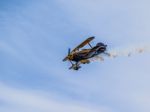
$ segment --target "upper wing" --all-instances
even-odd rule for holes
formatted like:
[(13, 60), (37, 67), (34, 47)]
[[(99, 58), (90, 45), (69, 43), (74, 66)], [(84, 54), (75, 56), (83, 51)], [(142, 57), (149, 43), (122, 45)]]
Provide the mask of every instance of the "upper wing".
[[(80, 44), (69, 53), (71, 53), (76, 51), (83, 47), (94, 39), (96, 37), (90, 37), (88, 38)], [(65, 61), (68, 59), (68, 56), (67, 56), (62, 60)]]
[(83, 47), (94, 39), (96, 37), (89, 37), (89, 38), (82, 42), (82, 43), (72, 50), (73, 53), (75, 51), (78, 50)]

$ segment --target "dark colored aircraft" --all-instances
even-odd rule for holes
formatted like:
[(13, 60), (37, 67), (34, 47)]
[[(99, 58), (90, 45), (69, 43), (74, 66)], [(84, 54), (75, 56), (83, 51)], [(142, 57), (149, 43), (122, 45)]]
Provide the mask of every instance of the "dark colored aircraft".
[[(96, 46), (92, 47), (90, 43), (95, 37), (90, 37), (84, 41), (79, 45), (71, 51), (70, 47), (68, 50), (68, 54), (63, 60), (63, 61), (67, 61), (67, 60), (71, 62), (72, 66), (68, 69), (79, 70), (77, 69), (81, 68), (80, 64), (86, 64), (90, 63), (90, 60), (89, 59), (99, 55), (99, 54), (103, 53), (107, 55), (110, 55), (104, 51), (106, 51), (106, 48), (108, 46), (102, 43), (101, 42), (96, 44)], [(82, 48), (86, 45), (88, 44), (90, 47), (89, 49), (80, 49)], [(74, 62), (76, 63), (73, 63)]]

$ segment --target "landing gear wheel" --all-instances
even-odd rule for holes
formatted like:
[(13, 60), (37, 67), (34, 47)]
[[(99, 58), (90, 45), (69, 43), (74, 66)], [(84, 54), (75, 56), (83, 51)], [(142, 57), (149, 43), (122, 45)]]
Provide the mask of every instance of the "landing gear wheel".
[(80, 66), (76, 66), (72, 69), (77, 70), (78, 70), (82, 67)]

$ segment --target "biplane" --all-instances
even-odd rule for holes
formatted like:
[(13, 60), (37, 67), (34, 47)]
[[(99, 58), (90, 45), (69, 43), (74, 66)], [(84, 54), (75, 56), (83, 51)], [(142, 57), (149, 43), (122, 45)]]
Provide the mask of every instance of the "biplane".
[[(105, 52), (106, 50), (107, 45), (104, 44), (100, 42), (96, 44), (97, 45), (93, 47), (90, 43), (95, 37), (90, 37), (88, 38), (84, 41), (71, 51), (70, 47), (68, 50), (68, 55), (62, 60), (65, 61), (70, 61), (70, 62), (72, 65), (69, 69), (77, 70), (81, 68), (80, 64), (89, 64), (90, 62), (90, 60), (89, 59), (99, 55), (99, 54), (103, 53), (109, 55), (109, 54)], [(89, 45), (90, 48), (88, 49), (80, 49), (82, 48), (86, 45)]]

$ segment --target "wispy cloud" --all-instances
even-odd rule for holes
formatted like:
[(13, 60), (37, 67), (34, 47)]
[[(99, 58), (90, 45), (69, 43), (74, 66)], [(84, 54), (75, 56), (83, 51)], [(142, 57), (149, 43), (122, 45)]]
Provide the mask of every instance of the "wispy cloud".
[[(50, 98), (54, 96), (45, 97), (47, 96), (42, 95), (40, 95), (32, 91), (28, 91), (14, 88), (7, 86), (2, 83), (0, 83), (0, 92), (1, 90), (0, 96), (0, 100), (5, 103), (8, 107), (5, 108), (7, 108), (11, 107), (13, 104), (14, 108), (21, 108), (23, 111), (25, 108), (26, 112), (28, 109), (29, 111), (33, 110), (39, 112), (47, 112), (51, 111), (56, 112), (64, 112), (69, 111), (74, 112), (78, 111), (79, 112), (112, 112), (107, 108), (105, 107), (95, 108), (91, 106), (89, 108), (89, 105), (84, 103), (84, 104), (79, 103), (72, 101), (67, 102), (65, 101), (58, 100), (54, 100), (54, 98)], [(6, 112), (11, 111), (8, 109), (9, 110), (4, 112)], [(4, 110), (2, 109), (0, 109), (0, 110)]]

